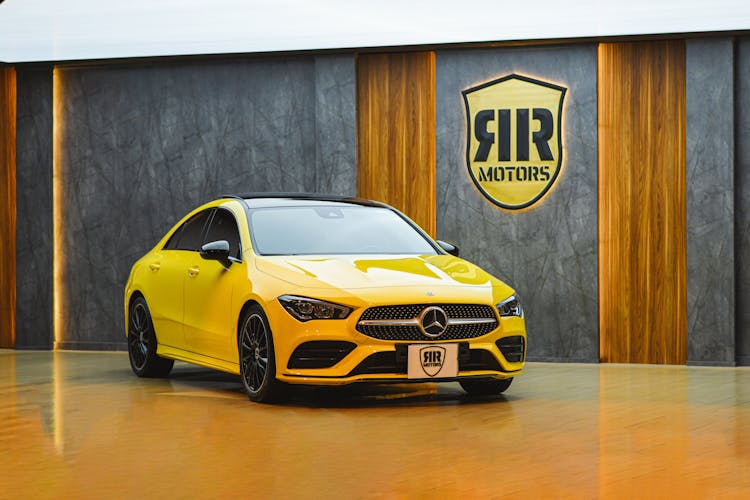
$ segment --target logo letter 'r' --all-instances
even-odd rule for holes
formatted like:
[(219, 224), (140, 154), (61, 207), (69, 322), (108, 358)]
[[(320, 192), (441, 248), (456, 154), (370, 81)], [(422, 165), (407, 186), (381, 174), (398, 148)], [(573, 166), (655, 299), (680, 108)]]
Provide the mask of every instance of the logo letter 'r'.
[(479, 146), (476, 153), (475, 161), (482, 162), (488, 161), (487, 160), (491, 147), (495, 140), (495, 134), (488, 131), (487, 126), (488, 122), (494, 121), (494, 110), (484, 110), (477, 113), (475, 120), (475, 137), (479, 142)]

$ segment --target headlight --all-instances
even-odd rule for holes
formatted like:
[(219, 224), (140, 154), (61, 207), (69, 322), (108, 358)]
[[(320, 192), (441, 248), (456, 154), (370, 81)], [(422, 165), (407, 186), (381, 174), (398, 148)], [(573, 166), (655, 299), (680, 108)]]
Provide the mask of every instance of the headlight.
[(519, 300), (517, 296), (513, 295), (496, 305), (496, 307), (501, 317), (507, 317), (512, 316), (523, 317), (523, 311)]
[(303, 322), (315, 319), (344, 319), (351, 313), (352, 309), (348, 307), (333, 303), (315, 299), (297, 296), (287, 295), (277, 297), (282, 306), (295, 318)]

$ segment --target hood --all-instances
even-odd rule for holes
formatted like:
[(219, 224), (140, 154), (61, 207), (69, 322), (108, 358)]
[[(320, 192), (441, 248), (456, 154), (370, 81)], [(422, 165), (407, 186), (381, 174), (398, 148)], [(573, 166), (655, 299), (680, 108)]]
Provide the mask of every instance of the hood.
[(499, 287), (506, 288), (508, 296), (512, 293), (512, 289), (477, 266), (457, 257), (449, 255), (417, 256), (371, 255), (345, 255), (341, 256), (277, 256), (257, 257), (256, 266), (262, 272), (302, 288), (333, 288), (347, 290), (363, 289), (367, 288), (416, 287), (422, 288), (449, 287), (474, 288), (488, 290)]

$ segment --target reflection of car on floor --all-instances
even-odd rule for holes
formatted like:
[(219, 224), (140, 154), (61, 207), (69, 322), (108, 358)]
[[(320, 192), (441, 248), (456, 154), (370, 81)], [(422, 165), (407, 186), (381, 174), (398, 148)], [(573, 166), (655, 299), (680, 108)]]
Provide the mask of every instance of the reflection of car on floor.
[(243, 386), (253, 401), (279, 400), (288, 384), (336, 385), (357, 382), (458, 381), (469, 394), (497, 394), (503, 392), (524, 367), (526, 338), (523, 312), (513, 289), (469, 262), (458, 258), (455, 246), (432, 239), (405, 216), (386, 204), (341, 197), (258, 194), (217, 199), (192, 211), (170, 230), (153, 249), (133, 265), (125, 290), (125, 314), (131, 367), (137, 375), (147, 377), (167, 376), (175, 359), (242, 375)]

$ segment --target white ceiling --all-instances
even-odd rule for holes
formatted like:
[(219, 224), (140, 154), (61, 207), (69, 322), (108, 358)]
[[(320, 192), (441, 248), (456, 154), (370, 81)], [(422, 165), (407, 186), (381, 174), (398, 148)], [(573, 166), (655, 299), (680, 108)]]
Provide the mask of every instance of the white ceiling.
[(153, 56), (258, 52), (520, 40), (717, 31), (750, 29), (750, 0), (559, 0), (471, 1), (423, 0), (145, 0), (0, 0), (0, 62), (56, 61)]

